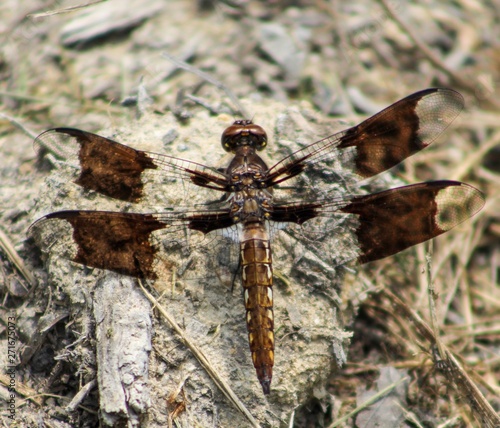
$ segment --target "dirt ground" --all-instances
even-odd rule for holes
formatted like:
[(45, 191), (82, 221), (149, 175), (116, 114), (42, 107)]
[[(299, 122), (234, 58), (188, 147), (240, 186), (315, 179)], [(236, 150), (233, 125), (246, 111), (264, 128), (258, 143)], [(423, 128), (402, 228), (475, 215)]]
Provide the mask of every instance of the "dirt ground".
[[(186, 427), (280, 426), (309, 427), (500, 427), (500, 390), (500, 223), (500, 7), (497, 2), (455, 2), (353, 1), (140, 0), (99, 2), (6, 0), (0, 6), (0, 275), (2, 288), (0, 384), (1, 420), (4, 426), (91, 427), (97, 426)], [(146, 286), (157, 303), (150, 303), (136, 282), (62, 260), (64, 237), (49, 249), (42, 236), (27, 238), (27, 227), (41, 215), (65, 209), (136, 210), (92, 195), (70, 182), (72, 164), (49, 156), (41, 160), (33, 149), (33, 138), (48, 128), (63, 126), (99, 133), (139, 149), (162, 153), (214, 166), (221, 165), (220, 133), (235, 119), (245, 116), (264, 126), (270, 137), (268, 159), (277, 161), (290, 151), (350, 126), (411, 93), (430, 87), (449, 87), (463, 94), (467, 107), (437, 142), (396, 169), (364, 185), (361, 191), (378, 190), (421, 181), (447, 179), (467, 182), (484, 192), (488, 202), (478, 215), (437, 239), (371, 265), (334, 268), (304, 256), (297, 262), (297, 247), (279, 236), (275, 243), (275, 283), (276, 363), (271, 395), (264, 396), (255, 375), (248, 348), (241, 289), (208, 273), (200, 254), (186, 272)], [(183, 191), (176, 183), (166, 183), (163, 193), (154, 195), (141, 210), (159, 212), (175, 205)], [(183, 340), (164, 317), (167, 311), (185, 334)], [(213, 376), (192, 349), (199, 348), (215, 372)], [(207, 201), (207, 194), (192, 194), (189, 202)], [(436, 297), (429, 299), (428, 284), (433, 283)], [(435, 337), (431, 302), (435, 302)]]

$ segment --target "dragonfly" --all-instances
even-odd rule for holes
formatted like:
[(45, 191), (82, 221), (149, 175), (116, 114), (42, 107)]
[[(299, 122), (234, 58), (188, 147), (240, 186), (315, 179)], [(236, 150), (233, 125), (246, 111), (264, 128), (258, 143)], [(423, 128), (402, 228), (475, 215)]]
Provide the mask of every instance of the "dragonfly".
[[(153, 184), (160, 188), (167, 179), (190, 191), (181, 192), (180, 203), (159, 212), (142, 213), (87, 210), (64, 210), (50, 213), (37, 220), (30, 228), (31, 233), (51, 223), (68, 231), (65, 237), (68, 241), (64, 257), (80, 264), (149, 280), (162, 280), (170, 256), (197, 248), (209, 256), (216, 249), (225, 249), (232, 263), (216, 260), (241, 278), (250, 350), (253, 364), (264, 394), (271, 392), (275, 348), (273, 302), (273, 246), (278, 234), (287, 233), (307, 237), (307, 243), (330, 264), (339, 265), (352, 261), (363, 264), (387, 257), (440, 235), (473, 216), (484, 206), (484, 194), (467, 183), (445, 180), (418, 183), (369, 194), (346, 194), (338, 191), (338, 184), (346, 170), (355, 180), (362, 181), (390, 169), (434, 142), (460, 113), (464, 105), (463, 97), (456, 91), (444, 88), (430, 88), (407, 96), (357, 125), (301, 148), (269, 166), (259, 153), (268, 147), (268, 139), (265, 129), (247, 119), (237, 120), (222, 132), (221, 145), (232, 158), (225, 167), (219, 168), (167, 155), (138, 150), (99, 135), (78, 129), (61, 127), (48, 130), (37, 137), (35, 144), (41, 152), (51, 146), (75, 159), (76, 171), (73, 182), (85, 189), (134, 206), (143, 203)], [(190, 195), (202, 192), (208, 196), (205, 204), (195, 203)], [(340, 250), (335, 260), (328, 258), (333, 248)]]

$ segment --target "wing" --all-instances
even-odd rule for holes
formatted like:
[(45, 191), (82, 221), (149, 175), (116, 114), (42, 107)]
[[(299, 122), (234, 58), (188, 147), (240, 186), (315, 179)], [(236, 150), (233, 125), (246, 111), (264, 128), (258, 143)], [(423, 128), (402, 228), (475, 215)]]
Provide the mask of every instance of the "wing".
[(307, 243), (307, 247), (321, 257), (324, 261), (336, 266), (355, 258), (360, 263), (366, 263), (395, 254), (405, 249), (438, 236), (473, 216), (484, 206), (485, 199), (483, 193), (471, 186), (457, 181), (436, 181), (406, 186), (377, 193), (333, 200), (325, 200), (307, 204), (293, 203), (276, 205), (271, 214), (271, 219), (279, 224), (286, 222), (296, 224), (289, 227), (289, 233), (294, 237)]
[(166, 155), (136, 150), (112, 140), (89, 132), (71, 128), (54, 128), (43, 133), (35, 139), (35, 148), (39, 154), (43, 154), (48, 151), (63, 159), (75, 159), (77, 163), (77, 175), (75, 183), (85, 188), (119, 200), (137, 203), (143, 198), (145, 183), (150, 179), (185, 179), (189, 183), (223, 192), (228, 190), (228, 181), (225, 174), (216, 169), (197, 163)]
[(200, 212), (169, 212), (158, 214), (125, 213), (104, 211), (75, 211), (52, 212), (38, 220), (30, 227), (29, 234), (36, 238), (40, 235), (45, 248), (49, 248), (65, 258), (87, 266), (114, 271), (125, 275), (153, 279), (161, 278), (163, 271), (173, 269), (176, 260), (187, 260), (195, 250), (209, 257), (219, 250), (224, 250), (227, 258), (222, 264), (235, 271), (238, 263), (237, 230), (234, 226), (228, 211), (207, 210)]
[[(266, 186), (272, 186), (287, 180), (306, 170), (320, 174), (324, 171), (336, 170), (340, 172), (345, 170), (350, 171), (359, 179), (371, 177), (389, 169), (398, 164), (408, 157), (430, 145), (448, 126), (462, 110), (464, 105), (463, 97), (457, 92), (449, 89), (431, 88), (411, 95), (395, 103), (356, 126), (328, 137), (293, 153), (270, 168), (266, 181)], [(316, 193), (323, 193), (321, 189)]]

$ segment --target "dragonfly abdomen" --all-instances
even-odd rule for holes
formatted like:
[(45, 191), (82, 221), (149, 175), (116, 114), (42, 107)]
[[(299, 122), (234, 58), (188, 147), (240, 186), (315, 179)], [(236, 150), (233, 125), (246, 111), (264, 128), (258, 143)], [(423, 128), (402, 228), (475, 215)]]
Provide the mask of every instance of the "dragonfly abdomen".
[(244, 238), (240, 245), (241, 250), (242, 280), (244, 290), (246, 317), (250, 348), (253, 362), (255, 368), (264, 393), (269, 395), (272, 376), (272, 368), (274, 364), (274, 323), (272, 289), (272, 258), (269, 240), (263, 222), (253, 222), (244, 226)]

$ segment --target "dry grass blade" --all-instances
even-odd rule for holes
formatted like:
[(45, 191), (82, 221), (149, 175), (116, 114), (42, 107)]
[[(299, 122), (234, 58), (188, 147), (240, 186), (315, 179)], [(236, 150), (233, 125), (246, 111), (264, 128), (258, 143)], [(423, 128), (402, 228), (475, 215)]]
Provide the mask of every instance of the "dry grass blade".
[(441, 362), (440, 367), (441, 371), (450, 384), (454, 385), (461, 395), (462, 399), (466, 401), (472, 408), (474, 416), (480, 423), (483, 428), (498, 428), (500, 425), (500, 417), (493, 408), (469, 376), (464, 370), (454, 356), (446, 349), (446, 358)]
[(209, 375), (228, 399), (249, 421), (254, 427), (260, 427), (258, 423), (246, 407), (237, 396), (225, 380), (221, 378), (215, 368), (211, 365), (209, 361), (202, 351), (186, 336), (184, 332), (172, 317), (168, 313), (165, 309), (144, 287), (142, 281), (138, 280), (139, 284), (144, 294), (158, 310), (180, 337), (183, 343), (187, 346)]
[(27, 15), (30, 18), (39, 18), (51, 16), (61, 14), (68, 13), (81, 9), (100, 3), (102, 3), (107, 0), (95, 0), (97, 1), (93, 1), (79, 5), (69, 7), (45, 12), (31, 14)]
[[(412, 41), (431, 63), (437, 68), (442, 71), (463, 88), (475, 93), (479, 85), (473, 78), (465, 79), (459, 74), (450, 69), (417, 35), (404, 21), (400, 19), (391, 6), (391, 4), (386, 0), (378, 0), (379, 3), (387, 13), (399, 26), (408, 36)], [(500, 108), (499, 102), (490, 96), (486, 98), (491, 105), (493, 108)]]
[(426, 272), (427, 276), (427, 281), (428, 299), (430, 312), (431, 326), (434, 336), (436, 340), (435, 344), (438, 350), (440, 357), (444, 359), (445, 350), (441, 340), (440, 341), (439, 332), (436, 307), (435, 302), (439, 295), (435, 292), (434, 285), (432, 278), (432, 256), (431, 258), (432, 250), (432, 240), (429, 244), (430, 251), (427, 253), (426, 258), (427, 268)]
[[(441, 344), (442, 351), (445, 357), (436, 363), (445, 376), (449, 383), (455, 387), (462, 399), (470, 405), (474, 417), (480, 422), (482, 427), (492, 428), (500, 426), (500, 417), (493, 408), (472, 380), (463, 369), (451, 352), (447, 349), (445, 345)], [(435, 346), (438, 340), (430, 326), (421, 319), (420, 316), (401, 300), (389, 291), (385, 289), (381, 292), (390, 299), (399, 311), (405, 315), (414, 325), (419, 333), (429, 342), (431, 346)]]
[(361, 411), (366, 408), (370, 406), (383, 397), (391, 392), (395, 388), (402, 383), (406, 381), (409, 377), (405, 377), (400, 379), (392, 384), (381, 390), (352, 411), (347, 414), (341, 418), (340, 418), (330, 425), (329, 424), (328, 428), (334, 428), (345, 422), (350, 418), (354, 416)]
[(480, 145), (477, 150), (476, 150), (468, 156), (464, 160), (457, 168), (456, 172), (452, 175), (450, 177), (451, 180), (460, 180), (464, 178), (470, 171), (476, 168), (477, 169), (485, 155), (491, 150), (495, 147), (500, 144), (500, 131), (497, 131), (485, 142)]
[(11, 116), (8, 115), (0, 112), (0, 117), (4, 118), (5, 119), (15, 126), (28, 136), (33, 139), (36, 138), (36, 134), (31, 131), (20, 121)]
[[(21, 396), (25, 397), (26, 399), (31, 401), (41, 407), (44, 401), (41, 399), (42, 395), (38, 394), (35, 390), (27, 386), (22, 383), (16, 383), (16, 393)], [(0, 374), (0, 383), (7, 387), (11, 386), (10, 381), (11, 379), (9, 375)]]
[(26, 267), (16, 251), (7, 235), (0, 228), (0, 247), (4, 252), (12, 263), (22, 275), (25, 279), (30, 285), (35, 285), (35, 280), (34, 278)]

